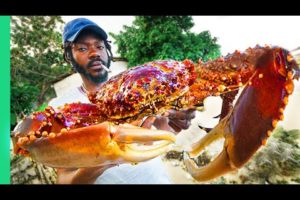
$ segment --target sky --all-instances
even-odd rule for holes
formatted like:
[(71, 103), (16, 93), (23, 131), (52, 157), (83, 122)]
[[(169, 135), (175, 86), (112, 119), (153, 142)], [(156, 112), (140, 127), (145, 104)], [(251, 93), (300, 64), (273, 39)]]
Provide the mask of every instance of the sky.
[[(221, 52), (224, 56), (237, 50), (243, 51), (249, 47), (253, 47), (257, 44), (264, 46), (266, 44), (280, 46), (290, 50), (300, 47), (300, 28), (299, 24), (300, 20), (300, 16), (193, 16), (194, 26), (191, 31), (197, 33), (208, 30), (212, 36), (218, 38), (217, 43), (221, 45)], [(130, 26), (135, 16), (81, 16), (90, 19), (100, 25), (102, 28), (108, 32), (118, 33), (122, 30), (124, 25)], [(80, 16), (61, 16), (65, 22), (67, 22)], [(117, 48), (113, 46), (113, 53), (117, 55), (116, 50)], [(112, 36), (108, 39), (113, 41)]]
[(233, 52), (237, 49), (242, 51), (249, 47), (253, 47), (257, 44), (264, 46), (266, 44), (280, 46), (290, 50), (292, 50), (300, 46), (300, 28), (299, 24), (300, 20), (300, 16), (206, 16), (194, 16), (195, 25), (192, 30), (195, 32), (200, 32), (204, 30), (209, 30), (213, 36), (218, 37), (218, 42), (221, 46), (222, 55)]

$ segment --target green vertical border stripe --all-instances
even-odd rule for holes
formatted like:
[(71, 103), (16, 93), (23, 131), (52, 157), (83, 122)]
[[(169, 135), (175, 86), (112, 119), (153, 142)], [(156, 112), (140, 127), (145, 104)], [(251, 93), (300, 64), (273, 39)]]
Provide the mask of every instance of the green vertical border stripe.
[(1, 78), (0, 83), (0, 140), (0, 184), (10, 184), (10, 16), (0, 16), (0, 74)]

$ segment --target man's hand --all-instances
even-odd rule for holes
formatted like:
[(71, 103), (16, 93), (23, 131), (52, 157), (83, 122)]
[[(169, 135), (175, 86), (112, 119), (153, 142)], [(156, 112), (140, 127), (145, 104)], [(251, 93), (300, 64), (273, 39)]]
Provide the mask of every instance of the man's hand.
[(191, 121), (194, 117), (195, 119), (195, 109), (188, 109), (182, 111), (170, 110), (167, 112), (167, 116), (169, 120), (168, 125), (173, 128), (175, 132), (179, 133), (181, 130), (185, 130), (189, 128), (191, 124)]
[(178, 133), (182, 130), (188, 129), (191, 124), (191, 120), (196, 117), (195, 116), (195, 109), (188, 109), (186, 110), (180, 111), (174, 110), (170, 110), (165, 113), (161, 116), (152, 117), (148, 117), (144, 122), (142, 126), (142, 127), (146, 128), (150, 128), (153, 124), (157, 129), (169, 131), (176, 133)]
[(84, 168), (74, 169), (57, 169), (57, 173), (58, 177), (57, 180), (57, 184), (93, 184), (100, 175), (106, 170), (112, 167), (117, 165), (114, 164), (110, 164), (112, 165), (107, 165), (99, 167)]

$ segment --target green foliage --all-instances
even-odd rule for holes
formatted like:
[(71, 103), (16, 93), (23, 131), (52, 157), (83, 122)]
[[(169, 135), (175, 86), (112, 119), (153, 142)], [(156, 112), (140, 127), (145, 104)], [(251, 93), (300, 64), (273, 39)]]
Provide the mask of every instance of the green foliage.
[(299, 148), (300, 131), (298, 130), (293, 130), (287, 131), (282, 128), (283, 127), (278, 127), (278, 128), (274, 130), (273, 137), (283, 142), (290, 144), (294, 147)]
[(220, 56), (220, 46), (216, 43), (217, 39), (212, 37), (209, 31), (205, 31), (198, 34), (191, 33), (190, 30), (194, 25), (192, 17), (188, 16), (137, 16), (133, 22), (133, 26), (124, 26), (124, 30), (117, 34), (109, 33), (116, 41), (120, 55), (128, 60), (128, 66), (131, 67), (151, 61), (161, 59), (172, 59), (179, 60), (190, 59), (196, 62), (200, 59), (204, 61), (216, 58)]
[(61, 76), (67, 73), (70, 73), (71, 68), (65, 63), (63, 59), (61, 46), (62, 44), (61, 34), (63, 22), (60, 16), (13, 16), (11, 19), (11, 109), (12, 123), (16, 117), (21, 118), (23, 114), (28, 114), (44, 102), (54, 97), (54, 91), (51, 85)]
[(33, 86), (28, 83), (23, 82), (25, 83), (18, 82), (20, 83), (12, 82), (11, 87), (11, 105), (12, 103), (14, 109), (13, 110), (16, 114), (18, 113), (29, 114), (29, 112), (33, 109), (34, 105), (32, 99), (35, 99), (38, 95), (40, 91), (39, 90), (37, 87)]
[(44, 111), (45, 109), (48, 105), (47, 103), (44, 103), (35, 110), (37, 111)]
[(11, 125), (13, 125), (17, 123), (18, 119), (19, 118), (30, 113), (34, 106), (34, 102), (31, 100), (36, 99), (36, 98), (39, 94), (39, 90), (37, 87), (25, 82), (11, 82), (11, 121)]

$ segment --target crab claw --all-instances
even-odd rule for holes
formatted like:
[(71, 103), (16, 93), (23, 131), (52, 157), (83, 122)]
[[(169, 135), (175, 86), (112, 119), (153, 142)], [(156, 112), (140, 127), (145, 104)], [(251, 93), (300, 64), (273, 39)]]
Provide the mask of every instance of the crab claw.
[[(99, 124), (86, 127), (71, 129), (72, 130), (63, 129), (58, 133), (49, 133), (46, 137), (42, 136), (31, 140), (30, 136), (24, 136), (24, 134), (14, 135), (15, 141), (15, 151), (25, 151), (35, 160), (48, 166), (60, 168), (71, 168), (92, 167), (110, 164), (133, 163), (145, 161), (153, 158), (167, 151), (171, 143), (175, 142), (175, 135), (171, 132), (146, 129), (129, 125), (114, 125), (108, 122), (104, 122)], [(150, 141), (154, 144), (146, 146), (141, 144)], [(22, 128), (27, 127), (33, 128), (33, 125), (28, 126), (29, 123), (27, 119), (27, 126), (19, 126)], [(19, 128), (16, 130), (21, 133), (22, 129)]]
[(195, 156), (207, 146), (217, 139), (225, 137), (224, 147), (222, 151), (212, 162), (205, 166), (200, 168), (186, 155), (184, 161), (189, 172), (197, 181), (206, 181), (220, 176), (228, 172), (236, 170), (244, 165), (262, 145), (266, 144), (268, 138), (276, 126), (278, 121), (283, 119), (283, 113), (288, 101), (288, 96), (292, 94), (294, 86), (293, 79), (299, 79), (299, 67), (295, 61), (286, 50), (279, 48), (271, 48), (257, 60), (254, 73), (237, 101), (233, 109), (227, 116), (222, 119), (220, 123), (198, 142), (194, 144), (189, 152), (190, 156)]

